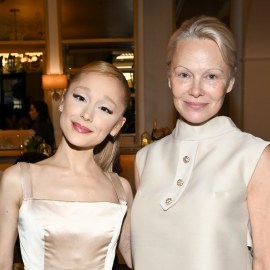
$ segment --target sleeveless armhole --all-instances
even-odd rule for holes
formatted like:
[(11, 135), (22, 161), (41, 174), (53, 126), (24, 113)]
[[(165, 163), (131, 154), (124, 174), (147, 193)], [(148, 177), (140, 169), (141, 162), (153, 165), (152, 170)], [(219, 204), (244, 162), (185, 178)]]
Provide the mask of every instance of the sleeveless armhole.
[(18, 164), (20, 165), (21, 175), (21, 181), (23, 196), (23, 200), (25, 200), (29, 199), (33, 197), (32, 184), (32, 179), (30, 171), (30, 165), (29, 163), (21, 162)]
[(127, 203), (127, 201), (126, 194), (120, 179), (118, 175), (119, 174), (113, 173), (109, 173), (109, 176), (111, 180), (113, 185), (119, 201), (120, 203), (126, 205)]

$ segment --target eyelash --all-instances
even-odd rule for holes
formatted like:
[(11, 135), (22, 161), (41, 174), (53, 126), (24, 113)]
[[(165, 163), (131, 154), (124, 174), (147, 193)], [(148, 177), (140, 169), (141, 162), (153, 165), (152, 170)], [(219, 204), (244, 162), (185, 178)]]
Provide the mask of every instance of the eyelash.
[(103, 111), (109, 114), (113, 114), (113, 111), (104, 106), (100, 106), (99, 108)]
[[(85, 102), (86, 100), (84, 97), (78, 94), (73, 93), (73, 97), (78, 100), (81, 101)], [(99, 108), (103, 111), (109, 114), (113, 114), (113, 111), (108, 108), (104, 106), (100, 106)]]
[[(189, 74), (187, 73), (183, 73), (185, 72), (177, 74), (177, 77), (184, 79), (190, 78)], [(207, 79), (211, 80), (215, 80), (219, 77), (215, 74), (210, 74), (206, 76)]]
[(78, 94), (73, 93), (73, 97), (78, 100), (81, 101), (85, 102), (86, 101), (84, 97)]
[(177, 77), (184, 78), (188, 78), (189, 76), (189, 74), (184, 72), (180, 72), (182, 73), (179, 73), (178, 72)]
[(212, 80), (215, 79), (217, 79), (217, 75), (213, 74), (209, 74), (207, 77)]

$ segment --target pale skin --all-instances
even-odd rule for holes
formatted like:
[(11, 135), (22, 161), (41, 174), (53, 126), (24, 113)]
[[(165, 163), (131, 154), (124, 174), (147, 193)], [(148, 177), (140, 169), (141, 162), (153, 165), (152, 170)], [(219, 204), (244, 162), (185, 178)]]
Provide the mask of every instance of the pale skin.
[[(212, 40), (193, 38), (189, 38), (179, 42), (173, 57), (168, 83), (173, 95), (174, 104), (181, 118), (185, 121), (195, 125), (199, 125), (216, 116), (221, 108), (226, 94), (232, 90), (235, 78), (231, 78), (229, 68), (224, 61), (217, 45)], [(270, 148), (268, 145), (264, 150), (261, 156), (248, 186), (247, 201), (252, 230), (253, 248), (254, 257), (253, 260), (253, 270), (270, 270)], [(140, 183), (140, 177), (137, 169), (135, 166), (135, 184), (138, 189)]]
[[(35, 164), (30, 164), (31, 168), (35, 197), (42, 198), (72, 201), (104, 201), (108, 202), (119, 203), (117, 196), (111, 183), (106, 173), (104, 173), (94, 160), (93, 150), (94, 146), (100, 143), (109, 134), (115, 135), (119, 132), (125, 121), (125, 119), (122, 115), (124, 108), (122, 97), (123, 93), (120, 83), (114, 78), (96, 73), (93, 73), (87, 76), (84, 76), (68, 90), (62, 102), (61, 128), (62, 128), (64, 135), (54, 156)], [(20, 171), (18, 166), (12, 166), (4, 172), (3, 176), (0, 183), (0, 270), (11, 270), (13, 262), (13, 249), (17, 235), (18, 217), (19, 211), (22, 201), (22, 195), (20, 175)], [(123, 223), (121, 234), (119, 240), (119, 249), (128, 266), (132, 268), (130, 244), (130, 211), (133, 199), (131, 188), (129, 182), (120, 176), (127, 198), (128, 210)]]

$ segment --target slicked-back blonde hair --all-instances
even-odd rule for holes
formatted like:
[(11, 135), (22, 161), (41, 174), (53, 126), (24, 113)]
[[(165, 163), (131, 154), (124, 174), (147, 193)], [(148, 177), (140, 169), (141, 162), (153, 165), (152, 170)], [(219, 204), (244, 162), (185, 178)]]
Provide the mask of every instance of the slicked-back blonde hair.
[(170, 72), (171, 64), (175, 51), (179, 42), (184, 39), (191, 38), (206, 39), (211, 40), (215, 42), (219, 48), (224, 61), (228, 65), (230, 69), (230, 74), (231, 78), (235, 76), (236, 66), (236, 47), (234, 38), (232, 33), (227, 26), (215, 17), (204, 16), (200, 16), (189, 19), (183, 22), (179, 28), (174, 32), (169, 41), (167, 49), (167, 64), (168, 72)]
[[(129, 104), (130, 100), (130, 90), (127, 82), (122, 72), (117, 68), (113, 65), (107, 62), (103, 61), (95, 61), (97, 62), (92, 62), (85, 66), (80, 69), (80, 70), (72, 79), (71, 85), (80, 79), (82, 75), (86, 75), (92, 73), (97, 73), (105, 75), (116, 79), (120, 82), (122, 89), (119, 89), (119, 91), (123, 91), (123, 102), (125, 110), (123, 112), (123, 116)], [(98, 145), (94, 148), (94, 158), (96, 162), (101, 168), (104, 171), (108, 172), (112, 172), (114, 164), (119, 153), (119, 141), (120, 135), (119, 133), (113, 137), (109, 134), (104, 140), (103, 142)]]

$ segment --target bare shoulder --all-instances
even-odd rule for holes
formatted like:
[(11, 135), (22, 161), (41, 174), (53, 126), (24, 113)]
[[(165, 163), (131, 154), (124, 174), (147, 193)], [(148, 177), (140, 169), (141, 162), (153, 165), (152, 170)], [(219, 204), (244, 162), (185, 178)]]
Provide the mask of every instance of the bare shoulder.
[(128, 180), (127, 179), (120, 176), (119, 176), (121, 183), (123, 186), (126, 192), (127, 191), (131, 191), (131, 186)]
[(6, 195), (8, 196), (13, 195), (18, 199), (20, 199), (22, 194), (21, 185), (21, 171), (19, 163), (6, 169), (3, 173), (0, 179), (0, 196), (5, 197)]
[(264, 150), (262, 153), (262, 154), (257, 165), (255, 173), (257, 170), (260, 173), (267, 173), (267, 171), (269, 176), (270, 166), (270, 145), (268, 145)]
[(270, 144), (267, 146), (266, 147), (263, 152), (261, 158), (262, 159), (269, 162), (270, 160)]
[(263, 185), (267, 185), (270, 186), (270, 145), (268, 145), (264, 150), (259, 160), (253, 175), (251, 180), (249, 184), (249, 188), (253, 188), (255, 186), (259, 185), (259, 186)]
[(19, 164), (15, 164), (6, 169), (2, 174), (1, 181), (1, 183), (3, 183), (7, 181), (10, 183), (14, 182), (18, 182), (18, 178), (20, 177), (21, 173), (20, 165)]
[(132, 201), (133, 196), (132, 189), (130, 184), (128, 180), (120, 176), (119, 177), (121, 182), (126, 194), (128, 198), (129, 201), (131, 199)]

